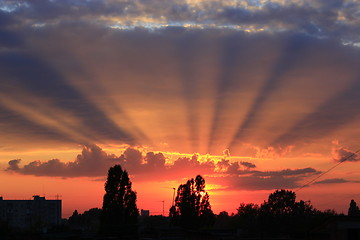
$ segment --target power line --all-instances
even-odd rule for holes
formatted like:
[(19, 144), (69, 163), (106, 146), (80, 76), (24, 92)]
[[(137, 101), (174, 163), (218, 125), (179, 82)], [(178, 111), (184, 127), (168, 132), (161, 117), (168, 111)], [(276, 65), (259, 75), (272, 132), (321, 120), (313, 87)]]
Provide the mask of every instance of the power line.
[(332, 170), (347, 160), (353, 157), (359, 152), (360, 152), (360, 149), (358, 149), (358, 150), (344, 158), (338, 163), (333, 166), (326, 171), (320, 174), (313, 179), (308, 182), (302, 186), (298, 188), (298, 189), (294, 191), (297, 192), (304, 188), (304, 187), (308, 186), (318, 179)]

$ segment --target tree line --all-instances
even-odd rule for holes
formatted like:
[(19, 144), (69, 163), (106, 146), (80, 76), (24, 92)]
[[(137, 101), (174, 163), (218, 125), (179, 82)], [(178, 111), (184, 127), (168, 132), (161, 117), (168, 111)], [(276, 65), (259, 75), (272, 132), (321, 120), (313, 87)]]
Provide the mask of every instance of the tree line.
[[(269, 195), (267, 200), (260, 205), (252, 203), (240, 203), (236, 213), (231, 215), (224, 211), (217, 215), (214, 214), (211, 208), (209, 195), (205, 188), (205, 179), (199, 175), (178, 186), (175, 200), (169, 211), (169, 226), (190, 230), (209, 229), (215, 226), (218, 228), (226, 228), (241, 229), (244, 235), (270, 235), (276, 233), (302, 235), (318, 223), (331, 216), (337, 215), (335, 211), (331, 210), (321, 211), (313, 207), (310, 201), (296, 200), (296, 193), (290, 190), (281, 189), (275, 191)], [(136, 204), (137, 198), (136, 192), (132, 190), (132, 185), (127, 171), (122, 169), (121, 165), (115, 165), (108, 170), (108, 174), (105, 186), (105, 192), (102, 209), (85, 212), (82, 217), (76, 211), (69, 219), (69, 224), (77, 224), (82, 218), (84, 222), (87, 216), (96, 216), (99, 220), (99, 233), (107, 235), (126, 236), (130, 236), (138, 231), (138, 223), (139, 211)], [(349, 215), (358, 216), (360, 211), (353, 199), (350, 204)]]

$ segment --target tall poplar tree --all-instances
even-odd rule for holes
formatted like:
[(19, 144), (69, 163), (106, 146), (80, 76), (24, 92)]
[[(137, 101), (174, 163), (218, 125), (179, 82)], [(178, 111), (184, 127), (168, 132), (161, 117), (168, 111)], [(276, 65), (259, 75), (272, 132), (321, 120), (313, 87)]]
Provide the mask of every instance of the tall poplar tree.
[(127, 171), (122, 169), (120, 165), (115, 165), (109, 169), (106, 183), (105, 184), (105, 194), (103, 199), (103, 203), (101, 221), (100, 230), (104, 233), (116, 233), (120, 235), (132, 233), (129, 231), (136, 231), (137, 223), (137, 219), (139, 212), (136, 203), (136, 193), (131, 188), (132, 184), (129, 178)]

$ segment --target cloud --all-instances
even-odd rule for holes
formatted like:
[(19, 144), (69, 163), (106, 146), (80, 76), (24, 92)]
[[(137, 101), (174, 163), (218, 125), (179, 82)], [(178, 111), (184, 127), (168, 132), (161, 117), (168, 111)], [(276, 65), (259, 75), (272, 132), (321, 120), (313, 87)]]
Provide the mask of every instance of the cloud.
[(144, 159), (149, 167), (151, 167), (155, 169), (161, 169), (165, 167), (166, 160), (165, 156), (161, 153), (147, 152), (147, 153)]
[(287, 169), (275, 171), (265, 171), (249, 170), (242, 173), (236, 176), (232, 175), (224, 178), (227, 180), (225, 180), (229, 187), (229, 188), (249, 190), (262, 190), (277, 189), (282, 188), (293, 189), (301, 186), (301, 183), (306, 177), (313, 176), (320, 173), (320, 172), (312, 168), (302, 168), (300, 169)]
[(215, 166), (218, 172), (226, 173), (231, 174), (246, 174), (250, 173), (251, 169), (256, 168), (256, 165), (252, 163), (244, 161), (234, 162), (230, 162), (230, 160), (228, 159), (222, 159), (216, 163)]
[(19, 167), (18, 164), (19, 164), (21, 160), (19, 159), (13, 159), (15, 160), (11, 160), (8, 162), (9, 168), (8, 166), (7, 170), (12, 171), (19, 171)]
[(351, 151), (344, 148), (339, 148), (341, 149), (337, 149), (333, 152), (334, 154), (334, 158), (335, 160), (340, 162), (349, 161), (354, 161), (352, 162), (358, 161), (360, 160), (359, 156), (354, 152)]
[(142, 163), (142, 152), (136, 149), (131, 148), (127, 148), (121, 156), (120, 159), (126, 164), (137, 167), (141, 165)]
[(256, 170), (256, 165), (249, 162), (234, 162), (232, 163), (228, 160), (223, 159), (216, 164), (217, 173), (221, 173), (221, 176), (210, 176), (210, 179), (215, 182), (220, 183), (224, 186), (226, 186), (230, 189), (253, 190), (265, 190), (283, 188), (293, 189), (301, 186), (303, 179), (322, 173), (313, 168), (286, 169), (274, 171), (262, 171)]
[(78, 155), (74, 161), (66, 162), (61, 161), (58, 159), (54, 159), (47, 161), (43, 162), (39, 161), (33, 161), (27, 164), (22, 167), (19, 166), (21, 160), (18, 159), (9, 161), (9, 165), (6, 171), (19, 173), (26, 175), (45, 176), (68, 177), (77, 177), (88, 176), (93, 177), (106, 175), (107, 171), (109, 167), (114, 165), (121, 160), (112, 154), (108, 154), (101, 149), (97, 146), (88, 146), (83, 148), (82, 153)]
[[(220, 183), (224, 186), (226, 186), (230, 189), (253, 190), (265, 190), (283, 188), (293, 189), (301, 186), (301, 182), (306, 178), (322, 173), (313, 168), (286, 169), (274, 171), (262, 171), (256, 170), (255, 164), (248, 162), (234, 162), (232, 163), (228, 160), (223, 159), (216, 164), (217, 173), (221, 173), (221, 176), (208, 176), (215, 182)], [(239, 167), (243, 165), (243, 168)]]
[(230, 162), (230, 160), (228, 159), (221, 159), (220, 161), (216, 163), (216, 166), (217, 172), (225, 173), (230, 174), (236, 174), (245, 173), (244, 169), (240, 169), (240, 165), (239, 162)]
[(132, 148), (127, 148), (124, 152), (119, 158), (120, 162), (118, 163), (120, 164), (132, 174), (136, 176), (140, 176), (145, 175), (142, 177), (147, 178), (151, 175), (159, 174), (167, 170), (165, 165), (166, 161), (165, 156), (161, 152), (157, 153), (152, 152), (148, 152), (144, 155), (142, 151)]
[(332, 142), (336, 144), (335, 145), (332, 149), (332, 156), (335, 161), (340, 162), (346, 162), (344, 161), (353, 162), (360, 161), (360, 158), (358, 154), (358, 151), (354, 152), (342, 146), (337, 142)]
[[(0, 109), (1, 130), (7, 132), (2, 141), (9, 145), (20, 142), (26, 148), (29, 138), (35, 138), (44, 147), (49, 140), (69, 145), (84, 144), (124, 143), (134, 146), (144, 145), (156, 148), (159, 142), (166, 142), (170, 146), (167, 150), (190, 153), (195, 152), (216, 154), (231, 145), (231, 155), (240, 155), (243, 143), (275, 148), (315, 141), (325, 136), (332, 137), (333, 132), (360, 118), (356, 108), (360, 101), (358, 97), (360, 50), (343, 42), (355, 42), (358, 36), (358, 21), (355, 9), (359, 4), (355, 1), (337, 4), (333, 1), (306, 2), (302, 1), (269, 1), (265, 3), (258, 1), (186, 1), (169, 0), (165, 2), (156, 0), (142, 1), (23, 1), (2, 1), (0, 8)], [(269, 156), (273, 151), (258, 153)]]
[(252, 163), (243, 161), (240, 161), (239, 164), (247, 168), (256, 168), (256, 165)]
[(91, 146), (85, 146), (82, 151), (74, 161), (65, 162), (58, 159), (54, 159), (47, 161), (33, 161), (20, 167), (21, 160), (17, 159), (9, 161), (6, 171), (19, 173), (24, 175), (47, 176), (70, 177), (95, 177), (107, 175), (107, 169), (116, 164), (121, 164), (123, 168), (129, 171), (129, 173), (140, 179), (146, 178), (156, 179), (171, 178), (169, 179), (178, 178), (173, 174), (180, 172), (186, 172), (194, 174), (202, 174), (213, 173), (214, 165), (211, 160), (204, 162), (200, 162), (197, 155), (193, 155), (191, 158), (185, 157), (181, 157), (176, 160), (170, 165), (166, 165), (166, 159), (162, 152), (155, 153), (153, 152), (148, 152), (144, 155), (142, 151), (129, 147), (118, 157), (113, 154), (108, 154), (99, 147), (95, 145)]
[(227, 186), (228, 189), (247, 190), (265, 190), (285, 188), (288, 189), (294, 189), (300, 187), (305, 178), (313, 176), (321, 172), (311, 168), (304, 168), (302, 169), (290, 169), (275, 171), (243, 171), (239, 171), (238, 174), (233, 174), (218, 176), (210, 176), (211, 180), (223, 186)]
[(173, 165), (170, 165), (169, 169), (169, 173), (173, 174), (177, 174), (181, 172), (191, 175), (202, 174), (200, 175), (212, 174), (214, 170), (215, 166), (215, 165), (212, 159), (208, 159), (204, 161), (200, 161), (199, 156), (195, 154), (190, 158), (188, 157), (181, 157), (176, 160)]
[(90, 177), (96, 180), (101, 179), (102, 176), (106, 176), (108, 168), (116, 164), (121, 164), (123, 168), (127, 170), (134, 179), (134, 181), (147, 181), (152, 180), (156, 181), (181, 179), (186, 176), (190, 177), (199, 174), (207, 177), (210, 181), (222, 183), (224, 187), (234, 187), (238, 189), (256, 190), (261, 189), (290, 188), (297, 187), (304, 178), (319, 173), (318, 171), (312, 168), (292, 169), (287, 169), (275, 171), (260, 171), (256, 169), (256, 165), (250, 162), (241, 161), (239, 162), (230, 162), (230, 160), (223, 159), (217, 162), (209, 158), (200, 160), (198, 155), (195, 154), (191, 157), (180, 157), (172, 163), (169, 163), (163, 153), (148, 152), (145, 154), (140, 150), (132, 148), (128, 148), (118, 157), (113, 154), (108, 154), (97, 146), (89, 146), (83, 148), (82, 152), (78, 155), (74, 161), (66, 162), (55, 159), (43, 162), (39, 161), (33, 161), (20, 167), (21, 160), (17, 159), (9, 161), (6, 171), (20, 174), (40, 176), (71, 177)]
[(141, 1), (113, 1), (109, 0), (95, 1), (62, 1), (22, 1), (4, 1), (0, 7), (2, 11), (15, 16), (24, 24), (36, 24), (43, 23), (51, 25), (58, 24), (62, 22), (81, 21), (87, 21), (96, 24), (104, 24), (121, 28), (141, 27), (156, 28), (170, 26), (181, 26), (202, 28), (207, 27), (230, 28), (251, 31), (296, 31), (321, 37), (336, 37), (340, 36), (345, 40), (359, 41), (359, 37), (356, 33), (358, 28), (358, 17), (355, 10), (360, 7), (358, 1), (325, 1), (321, 0), (315, 1), (278, 1), (274, 0), (263, 2), (244, 1), (236, 2), (230, 0), (218, 1), (192, 1), (170, 0), (165, 2), (157, 0)]
[(317, 171), (313, 168), (303, 168), (301, 169), (286, 169), (278, 171), (263, 171), (265, 172), (254, 171), (253, 174), (255, 176), (267, 177), (271, 177), (280, 176), (278, 177), (287, 176), (291, 176), (308, 175), (319, 174), (322, 172)]
[(245, 176), (241, 177), (233, 177), (225, 178), (224, 186), (228, 186), (228, 189), (247, 190), (260, 190), (283, 189), (292, 189), (297, 188), (302, 185), (300, 183), (303, 178), (301, 177), (290, 177), (276, 176), (268, 177), (264, 178), (255, 176)]
[(333, 184), (342, 183), (346, 183), (351, 182), (347, 180), (342, 178), (330, 178), (332, 179), (327, 179), (319, 181), (318, 181), (312, 184)]

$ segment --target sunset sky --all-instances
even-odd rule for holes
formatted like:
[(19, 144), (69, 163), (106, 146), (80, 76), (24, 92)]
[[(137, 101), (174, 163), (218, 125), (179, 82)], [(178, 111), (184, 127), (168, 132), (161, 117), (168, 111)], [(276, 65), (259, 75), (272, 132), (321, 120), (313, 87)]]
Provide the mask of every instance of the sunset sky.
[[(76, 209), (80, 212), (96, 207), (101, 207), (107, 170), (115, 164), (121, 164), (129, 173), (138, 197), (138, 209), (149, 209), (152, 214), (161, 214), (164, 200), (165, 216), (172, 203), (173, 189), (199, 173), (205, 178), (210, 196), (210, 202), (215, 213), (222, 211), (235, 212), (240, 203), (262, 203), (274, 189), (284, 188), (296, 191), (298, 200), (310, 200), (317, 209), (334, 209), (339, 213), (346, 213), (351, 199), (360, 202), (360, 156), (356, 155), (343, 161), (344, 157), (360, 149), (360, 1), (354, 0), (155, 0), (0, 0), (0, 194), (5, 199), (29, 199), (36, 194), (52, 199), (59, 195), (63, 201), (63, 217), (68, 217)], [(340, 162), (338, 166), (323, 175), (304, 188), (300, 188)]]

